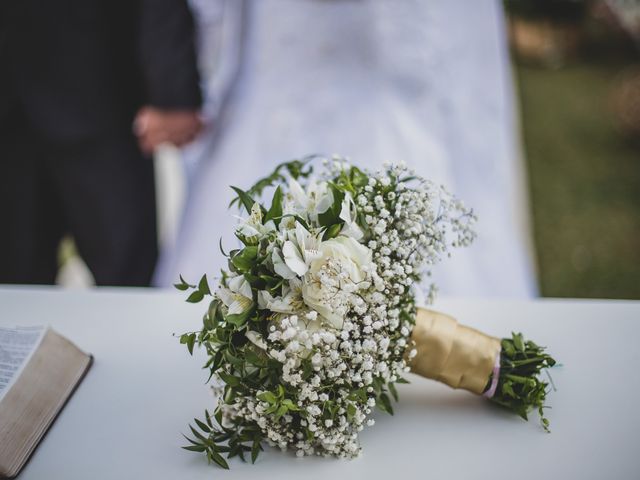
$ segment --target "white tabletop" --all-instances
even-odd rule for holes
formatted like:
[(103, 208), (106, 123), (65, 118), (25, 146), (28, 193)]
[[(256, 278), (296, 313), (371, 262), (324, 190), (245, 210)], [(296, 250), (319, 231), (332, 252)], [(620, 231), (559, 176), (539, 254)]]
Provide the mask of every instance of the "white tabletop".
[(456, 316), (460, 321), (498, 336), (507, 336), (511, 330), (521, 331), (544, 346), (564, 365), (551, 373), (559, 390), (549, 395), (552, 434), (544, 434), (534, 415), (529, 423), (466, 392), (456, 391), (430, 381), (411, 376), (412, 383), (401, 388), (395, 417), (376, 413), (376, 425), (362, 432), (363, 455), (353, 461), (297, 457), (268, 448), (254, 466), (233, 460), (229, 472), (207, 465), (203, 456), (180, 449), (189, 421), (214, 405), (207, 388), (202, 356), (191, 357), (171, 334), (197, 328), (204, 305), (187, 305), (179, 293), (138, 290), (66, 291), (38, 288), (21, 290), (0, 288), (0, 326), (49, 324), (96, 358), (92, 368), (22, 473), (20, 479), (223, 479), (277, 478), (282, 479), (385, 479), (400, 475), (404, 479), (467, 479), (613, 478), (639, 478), (640, 386), (640, 302), (543, 300), (527, 302), (441, 299), (435, 307)]

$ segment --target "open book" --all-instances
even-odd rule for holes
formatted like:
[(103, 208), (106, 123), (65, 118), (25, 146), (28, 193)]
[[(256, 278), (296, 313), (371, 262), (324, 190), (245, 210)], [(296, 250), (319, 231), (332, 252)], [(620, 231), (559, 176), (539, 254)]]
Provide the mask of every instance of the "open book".
[(89, 368), (92, 362), (92, 357), (78, 349), (75, 345), (49, 328), (34, 327), (32, 328), (0, 328), (0, 478), (11, 478), (18, 474)]

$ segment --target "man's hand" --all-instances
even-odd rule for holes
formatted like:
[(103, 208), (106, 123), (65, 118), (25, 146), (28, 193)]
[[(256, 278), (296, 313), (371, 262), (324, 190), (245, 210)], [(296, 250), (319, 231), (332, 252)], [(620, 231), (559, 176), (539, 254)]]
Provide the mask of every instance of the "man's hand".
[(142, 151), (148, 154), (152, 153), (161, 143), (170, 143), (176, 146), (181, 146), (193, 140), (202, 127), (202, 121), (198, 112), (190, 110), (163, 110), (153, 107), (147, 106), (140, 109), (134, 121), (134, 132), (138, 138), (139, 145)]

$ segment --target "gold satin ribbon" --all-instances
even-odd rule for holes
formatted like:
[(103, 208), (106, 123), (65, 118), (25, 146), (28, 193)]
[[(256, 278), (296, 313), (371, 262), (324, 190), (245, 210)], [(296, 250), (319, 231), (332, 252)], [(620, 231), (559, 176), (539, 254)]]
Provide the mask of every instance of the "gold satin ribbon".
[(438, 380), (454, 388), (461, 388), (480, 395), (484, 392), (501, 348), (500, 340), (469, 327), (459, 324), (453, 317), (420, 307), (417, 311), (416, 321), (411, 338), (415, 343), (417, 355), (408, 362), (412, 372), (427, 378)]

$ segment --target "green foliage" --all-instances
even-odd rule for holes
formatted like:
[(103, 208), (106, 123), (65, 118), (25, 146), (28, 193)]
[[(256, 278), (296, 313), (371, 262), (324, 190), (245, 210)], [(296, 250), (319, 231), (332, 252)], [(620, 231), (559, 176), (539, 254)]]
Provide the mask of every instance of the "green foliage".
[(261, 432), (257, 426), (243, 426), (239, 428), (222, 426), (222, 412), (218, 409), (213, 419), (209, 412), (205, 409), (205, 421), (194, 419), (197, 428), (189, 425), (193, 438), (185, 436), (185, 438), (190, 444), (181, 448), (189, 451), (205, 453), (209, 462), (215, 463), (224, 469), (229, 469), (228, 463), (222, 455), (226, 454), (227, 460), (236, 456), (246, 462), (246, 454), (250, 453), (252, 463), (256, 462), (259, 452), (263, 450), (261, 443)]
[(175, 288), (181, 291), (185, 291), (190, 289), (194, 289), (188, 297), (186, 301), (190, 303), (197, 303), (204, 299), (204, 297), (211, 294), (206, 275), (202, 276), (197, 286), (189, 284), (185, 281), (180, 274), (180, 282), (173, 285)]
[(278, 186), (275, 191), (272, 199), (271, 206), (264, 218), (265, 223), (273, 219), (277, 226), (281, 217), (283, 213), (282, 206), (283, 195), (282, 190), (280, 186)]
[(184, 291), (190, 288), (195, 288), (195, 286), (188, 284), (183, 278), (181, 274), (179, 277), (180, 278), (180, 282), (175, 284), (174, 285), (175, 288), (181, 291)]
[(250, 272), (255, 264), (256, 259), (258, 255), (258, 246), (248, 246), (243, 249), (238, 251), (231, 256), (231, 262), (235, 268), (237, 272), (246, 273)]
[(232, 189), (236, 192), (237, 196), (232, 202), (230, 206), (235, 202), (240, 201), (243, 206), (244, 206), (246, 211), (250, 214), (253, 206), (255, 202), (252, 197), (248, 193), (237, 187), (231, 186)]
[(323, 238), (325, 240), (335, 237), (340, 231), (344, 222), (339, 217), (345, 195), (344, 191), (339, 188), (335, 183), (330, 182), (329, 185), (333, 195), (333, 204), (326, 210), (318, 215), (318, 221), (321, 226), (325, 228), (325, 232)]
[[(231, 201), (230, 206), (240, 202), (246, 207), (247, 198), (256, 197), (260, 197), (265, 189), (275, 185), (284, 184), (287, 179), (285, 175), (286, 173), (295, 179), (309, 177), (313, 171), (312, 166), (308, 164), (314, 159), (318, 157), (317, 155), (311, 155), (300, 160), (296, 160), (280, 163), (270, 175), (257, 181), (247, 192), (243, 192), (235, 187), (232, 187), (238, 196)], [(248, 208), (249, 212), (253, 203)]]
[[(537, 345), (530, 340), (525, 341), (521, 333), (512, 333), (512, 337), (503, 339), (501, 343), (502, 347), (501, 356), (500, 374), (496, 394), (490, 399), (494, 402), (510, 409), (527, 421), (528, 413), (533, 409), (537, 409), (544, 429), (549, 432), (549, 421), (544, 415), (545, 402), (549, 384), (539, 378), (542, 371), (554, 366), (556, 362), (552, 357), (544, 352), (545, 348)], [(491, 385), (492, 378), (490, 378), (487, 388)]]

